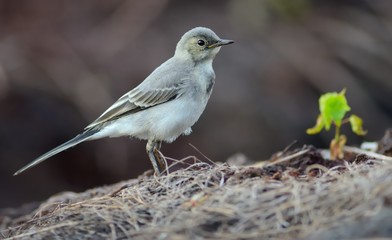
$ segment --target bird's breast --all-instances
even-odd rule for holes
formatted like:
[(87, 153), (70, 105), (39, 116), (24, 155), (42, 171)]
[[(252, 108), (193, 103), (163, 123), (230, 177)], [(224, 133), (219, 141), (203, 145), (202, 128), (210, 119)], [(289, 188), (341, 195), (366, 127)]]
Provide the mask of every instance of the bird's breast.
[(215, 75), (213, 76), (211, 76), (208, 81), (207, 83), (206, 92), (209, 96), (210, 95), (212, 90), (215, 83)]
[(201, 64), (196, 72), (195, 80), (196, 78), (197, 80), (197, 85), (199, 85), (200, 89), (201, 93), (202, 92), (209, 97), (213, 88), (215, 81), (215, 73), (212, 67), (212, 62), (206, 62), (205, 64)]

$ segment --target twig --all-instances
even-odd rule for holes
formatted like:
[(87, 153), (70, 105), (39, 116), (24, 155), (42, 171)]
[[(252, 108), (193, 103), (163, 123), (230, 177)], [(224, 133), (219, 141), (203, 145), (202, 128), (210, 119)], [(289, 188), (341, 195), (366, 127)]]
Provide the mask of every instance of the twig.
[(213, 165), (216, 165), (216, 163), (209, 158), (198, 149), (193, 145), (190, 143), (189, 144), (190, 146), (200, 154)]
[(346, 146), (342, 149), (347, 152), (352, 152), (358, 154), (365, 154), (371, 157), (373, 157), (379, 160), (388, 161), (392, 162), (392, 157), (387, 156), (377, 153), (361, 149), (354, 147)]
[(270, 162), (261, 162), (251, 165), (251, 167), (257, 167), (270, 166), (287, 161), (291, 160), (292, 159), (302, 155), (310, 151), (310, 149), (305, 149), (298, 152), (288, 156), (281, 158), (277, 159), (276, 161)]

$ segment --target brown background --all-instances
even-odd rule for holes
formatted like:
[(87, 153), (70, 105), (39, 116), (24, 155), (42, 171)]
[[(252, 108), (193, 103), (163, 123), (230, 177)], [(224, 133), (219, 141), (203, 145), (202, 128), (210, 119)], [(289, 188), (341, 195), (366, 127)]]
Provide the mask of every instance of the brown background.
[[(0, 6), (0, 208), (16, 206), (26, 202), (45, 199), (52, 194), (63, 191), (82, 191), (91, 187), (135, 177), (151, 167), (145, 152), (145, 142), (126, 138), (108, 139), (85, 143), (58, 155), (41, 165), (17, 177), (11, 177), (15, 171), (39, 155), (75, 136), (119, 97), (142, 81), (153, 69), (172, 55), (177, 42), (184, 32), (196, 26), (211, 27), (220, 37), (236, 40), (235, 44), (223, 48), (214, 63), (217, 78), (213, 94), (207, 108), (199, 122), (194, 126), (192, 135), (180, 138), (172, 144), (165, 144), (162, 149), (165, 155), (179, 159), (192, 155), (204, 158), (187, 143), (191, 143), (210, 159), (222, 162), (234, 154), (243, 153), (252, 160), (262, 160), (296, 140), (301, 144), (310, 143), (325, 148), (332, 133), (324, 133), (319, 136), (306, 136), (305, 129), (313, 125), (318, 111), (317, 100), (319, 95), (327, 91), (339, 91), (346, 86), (348, 99), (353, 111), (364, 118), (365, 128), (370, 131), (365, 140), (379, 139), (386, 128), (392, 126), (392, 2), (387, 0), (358, 1), (304, 0), (288, 1), (280, 0), (208, 1), (152, 0), (142, 1), (112, 0), (90, 1), (30, 0), (10, 1), (2, 0)], [(346, 130), (351, 145), (359, 144), (363, 139), (352, 135)]]

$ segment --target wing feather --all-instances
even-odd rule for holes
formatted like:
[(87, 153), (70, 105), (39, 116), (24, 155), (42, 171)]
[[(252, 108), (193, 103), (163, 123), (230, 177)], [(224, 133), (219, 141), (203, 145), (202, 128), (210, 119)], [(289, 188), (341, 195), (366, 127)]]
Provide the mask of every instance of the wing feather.
[(183, 88), (183, 84), (178, 84), (171, 87), (169, 87), (146, 90), (143, 91), (140, 87), (135, 88), (121, 97), (110, 107), (97, 119), (86, 127), (86, 129), (90, 129), (96, 126), (101, 124), (115, 119), (126, 114), (129, 114), (146, 109), (165, 102), (172, 100), (176, 97), (182, 93), (181, 89)]
[[(97, 119), (85, 128), (90, 129), (128, 114), (130, 114), (147, 109), (174, 99), (182, 95), (192, 81), (191, 74), (191, 66), (173, 57), (158, 67), (140, 84), (135, 88), (122, 96)], [(180, 67), (184, 70), (182, 71), (173, 71), (173, 70)]]

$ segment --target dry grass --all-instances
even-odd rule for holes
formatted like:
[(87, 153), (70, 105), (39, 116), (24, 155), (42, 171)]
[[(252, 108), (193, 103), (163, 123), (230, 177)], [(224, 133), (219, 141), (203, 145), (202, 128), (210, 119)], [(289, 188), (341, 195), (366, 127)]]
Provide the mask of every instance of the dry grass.
[[(9, 219), (6, 229), (1, 232), (3, 238), (10, 239), (172, 239), (261, 239), (272, 238), (287, 239), (312, 238), (312, 236), (325, 236), (325, 240), (332, 236), (327, 234), (329, 230), (360, 223), (365, 220), (367, 226), (376, 217), (390, 209), (392, 201), (392, 163), (375, 159), (368, 160), (361, 163), (348, 163), (330, 168), (315, 164), (303, 172), (288, 168), (280, 172), (272, 167), (257, 168), (253, 167), (238, 167), (203, 163), (198, 161), (187, 168), (173, 172), (165, 176), (147, 176), (103, 188), (93, 189), (81, 194), (65, 193), (52, 198), (45, 202), (34, 212), (18, 219)], [(351, 232), (347, 229), (341, 233), (333, 231), (334, 239), (369, 236), (361, 231)], [(386, 226), (377, 224), (378, 229), (371, 229), (374, 237), (392, 233), (380, 233)], [(391, 221), (382, 221), (392, 230)]]

